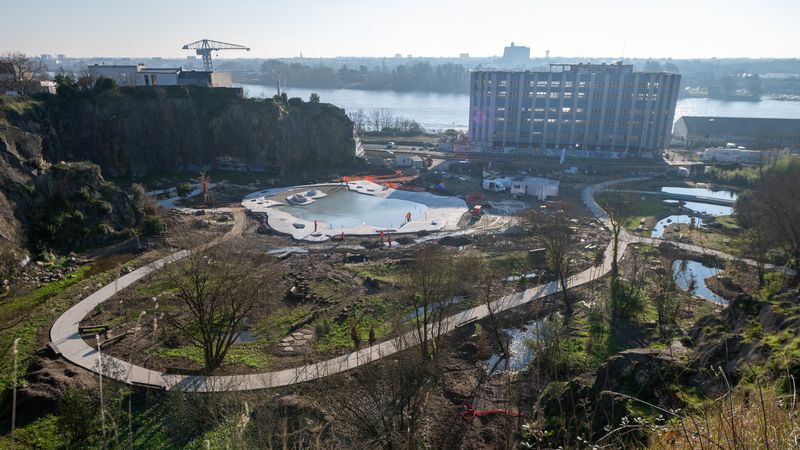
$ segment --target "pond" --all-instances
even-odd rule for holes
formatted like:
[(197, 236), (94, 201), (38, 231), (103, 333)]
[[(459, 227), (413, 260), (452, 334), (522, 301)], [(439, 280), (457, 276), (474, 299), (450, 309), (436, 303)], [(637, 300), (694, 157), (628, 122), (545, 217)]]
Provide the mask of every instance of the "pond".
[(524, 369), (534, 357), (533, 349), (529, 346), (530, 341), (538, 339), (545, 319), (541, 319), (528, 322), (521, 328), (516, 328), (504, 329), (501, 331), (508, 336), (508, 346), (511, 356), (508, 362), (507, 369), (505, 358), (502, 354), (492, 354), (487, 361), (486, 369), (488, 373), (507, 371), (516, 372)]
[(719, 273), (720, 269), (707, 266), (697, 261), (683, 259), (673, 261), (673, 273), (676, 284), (682, 289), (688, 291), (693, 284), (695, 289), (691, 293), (721, 305), (728, 305), (728, 300), (714, 293), (705, 283), (705, 279), (709, 277), (715, 276)]
[(662, 187), (661, 192), (674, 194), (687, 195), (727, 200), (737, 200), (737, 194), (732, 191), (726, 190), (719, 190), (715, 191), (707, 188), (702, 188), (694, 187), (696, 188), (682, 187)]
[(694, 216), (686, 215), (671, 215), (657, 222), (651, 233), (651, 237), (656, 238), (661, 238), (665, 232), (677, 224), (691, 224), (693, 219), (696, 226), (701, 228), (703, 224), (701, 219)]
[(707, 203), (686, 201), (682, 204), (686, 208), (696, 212), (713, 216), (725, 216), (732, 215), (734, 210), (733, 207), (728, 206), (716, 205)]
[(325, 229), (351, 228), (364, 224), (382, 228), (393, 228), (404, 224), (406, 213), (411, 212), (412, 220), (418, 220), (426, 216), (427, 206), (413, 201), (367, 195), (345, 190), (336, 190), (310, 204), (298, 206), (281, 205), (274, 208), (300, 218), (311, 221), (315, 220), (326, 225)]

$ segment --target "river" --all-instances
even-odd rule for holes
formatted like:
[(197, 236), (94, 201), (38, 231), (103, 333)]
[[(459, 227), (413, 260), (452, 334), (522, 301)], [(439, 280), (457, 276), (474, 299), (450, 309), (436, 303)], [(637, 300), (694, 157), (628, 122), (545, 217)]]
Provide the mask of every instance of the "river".
[[(405, 92), (340, 89), (319, 89), (288, 87), (286, 91), (289, 97), (299, 97), (307, 100), (312, 92), (319, 94), (322, 102), (330, 103), (343, 108), (348, 112), (362, 110), (386, 109), (396, 116), (402, 116), (415, 120), (428, 130), (438, 130), (449, 128), (466, 129), (468, 125), (469, 95), (464, 94), (453, 94), (418, 92)], [(676, 108), (675, 121), (684, 115), (705, 116), (740, 117), (800, 118), (800, 102), (765, 100), (758, 102), (734, 102), (699, 98), (679, 99)], [(272, 97), (276, 91), (274, 86), (268, 86), (236, 83), (235, 86), (244, 88), (247, 97)]]

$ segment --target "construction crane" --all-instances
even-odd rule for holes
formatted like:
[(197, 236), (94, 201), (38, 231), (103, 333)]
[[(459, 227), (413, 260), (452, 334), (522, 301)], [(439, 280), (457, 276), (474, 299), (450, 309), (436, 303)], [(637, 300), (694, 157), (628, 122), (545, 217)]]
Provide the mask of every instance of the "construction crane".
[(185, 50), (196, 50), (196, 54), (202, 56), (203, 62), (204, 70), (209, 71), (213, 70), (211, 55), (211, 51), (226, 50), (242, 50), (249, 51), (251, 48), (240, 45), (206, 39), (202, 39), (185, 45), (181, 48)]

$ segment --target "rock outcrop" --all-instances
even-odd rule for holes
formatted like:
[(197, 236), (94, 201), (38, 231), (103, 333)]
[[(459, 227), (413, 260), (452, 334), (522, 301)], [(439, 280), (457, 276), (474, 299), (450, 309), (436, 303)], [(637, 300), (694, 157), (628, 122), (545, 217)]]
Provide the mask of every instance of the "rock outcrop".
[[(639, 348), (621, 352), (613, 356), (600, 366), (594, 375), (588, 373), (565, 382), (551, 382), (539, 397), (538, 410), (541, 417), (545, 418), (545, 427), (554, 433), (552, 442), (559, 442), (561, 432), (566, 429), (595, 441), (604, 435), (611, 428), (618, 426), (625, 416), (629, 416), (632, 407), (642, 407), (648, 403), (663, 408), (670, 409), (684, 407), (683, 403), (677, 395), (674, 385), (686, 381), (688, 373), (682, 363), (668, 351)], [(645, 436), (634, 433), (627, 436), (631, 443), (643, 440)], [(567, 421), (562, 425), (561, 420)]]
[(0, 122), (0, 239), (8, 241), (15, 245), (26, 245), (36, 248), (48, 247), (65, 250), (70, 250), (104, 244), (138, 224), (141, 219), (141, 212), (136, 209), (126, 193), (102, 178), (99, 166), (89, 163), (67, 163), (49, 164), (43, 156), (43, 139), (39, 136)]
[(171, 86), (169, 87), (141, 89), (127, 88), (100, 93), (87, 92), (76, 98), (63, 98), (52, 96), (41, 101), (39, 106), (19, 114), (9, 110), (5, 114), (12, 124), (43, 137), (45, 158), (51, 161), (90, 161), (98, 165), (106, 175), (117, 177), (139, 176), (155, 172), (190, 170), (227, 164), (233, 167), (272, 171), (282, 174), (318, 168), (327, 168), (352, 162), (354, 155), (353, 125), (342, 109), (329, 104), (304, 102), (299, 99), (283, 100), (242, 98), (238, 89), (213, 89)]

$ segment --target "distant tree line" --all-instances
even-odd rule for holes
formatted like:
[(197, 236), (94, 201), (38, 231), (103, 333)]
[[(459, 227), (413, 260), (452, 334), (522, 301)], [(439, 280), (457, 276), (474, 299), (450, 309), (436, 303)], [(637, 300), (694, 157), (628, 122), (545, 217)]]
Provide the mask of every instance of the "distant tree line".
[(417, 135), (425, 132), (425, 129), (416, 121), (403, 116), (394, 116), (388, 109), (377, 109), (366, 112), (362, 109), (348, 113), (348, 116), (353, 122), (357, 132), (362, 133), (375, 133), (397, 135)]
[[(275, 85), (280, 93), (286, 86), (333, 89), (340, 88), (375, 90), (389, 90), (402, 92), (415, 91), (465, 94), (469, 91), (470, 68), (481, 68), (481, 64), (475, 67), (449, 62), (439, 64), (426, 61), (413, 61), (390, 67), (383, 64), (377, 65), (337, 66), (335, 61), (318, 62), (312, 65), (282, 60), (268, 60), (261, 65), (260, 82), (267, 85)], [(696, 96), (725, 99), (754, 100), (765, 94), (800, 94), (800, 82), (795, 78), (762, 78), (758, 74), (772, 71), (790, 73), (799, 69), (797, 65), (785, 61), (729, 60), (722, 61), (708, 60), (664, 60), (649, 59), (632, 61), (636, 71), (659, 72), (663, 71), (682, 74), (680, 96)], [(695, 88), (695, 93), (686, 93), (685, 87)]]
[(261, 66), (262, 80), (265, 84), (277, 85), (279, 91), (286, 86), (321, 88), (344, 88), (374, 90), (416, 91), (452, 93), (463, 93), (469, 90), (469, 70), (460, 64), (449, 63), (434, 65), (428, 62), (416, 62), (389, 68), (382, 66), (370, 69), (364, 64), (355, 69), (345, 65), (338, 69), (323, 65), (307, 65), (299, 63), (287, 63), (277, 60), (268, 60)]
[(743, 187), (751, 187), (756, 185), (760, 179), (762, 171), (761, 168), (743, 166), (736, 164), (725, 166), (709, 166), (706, 170), (706, 176), (711, 180), (724, 184), (733, 185)]

